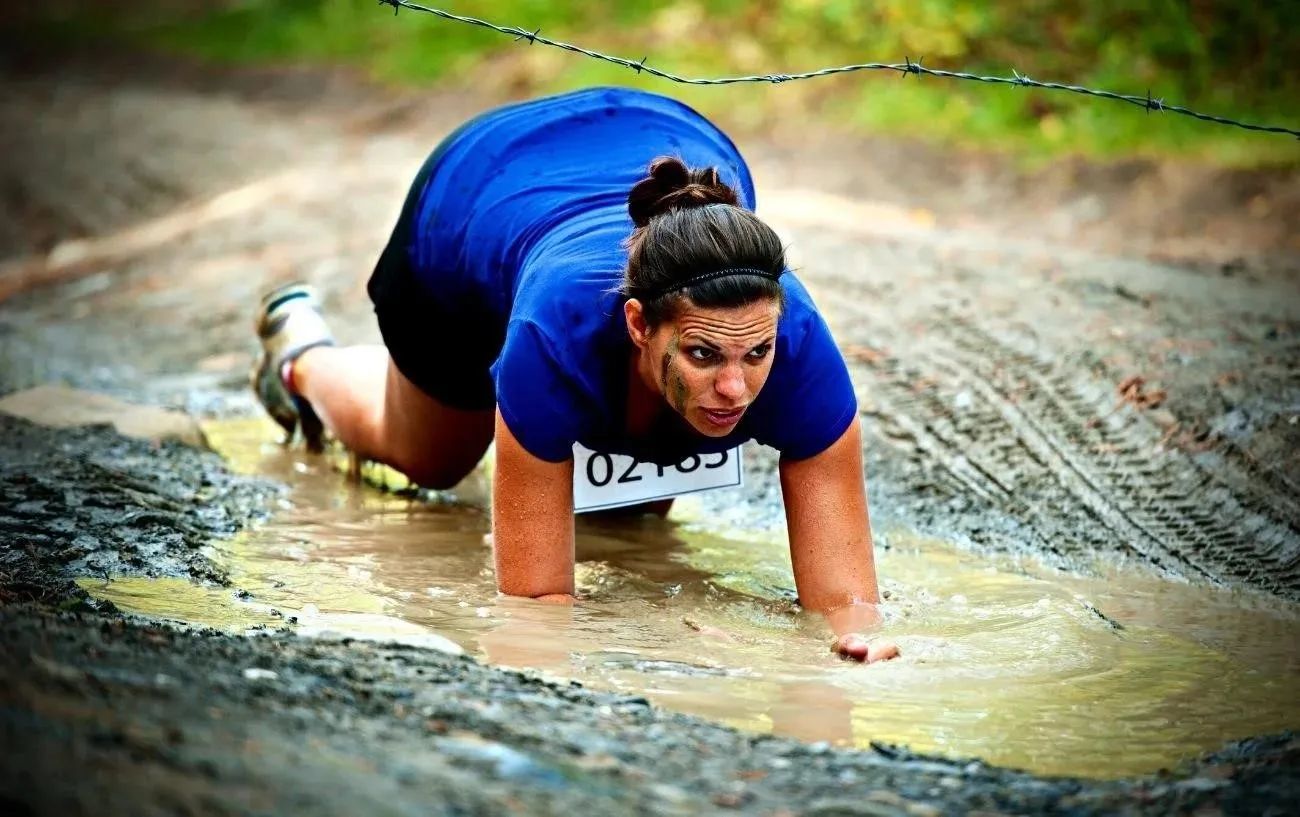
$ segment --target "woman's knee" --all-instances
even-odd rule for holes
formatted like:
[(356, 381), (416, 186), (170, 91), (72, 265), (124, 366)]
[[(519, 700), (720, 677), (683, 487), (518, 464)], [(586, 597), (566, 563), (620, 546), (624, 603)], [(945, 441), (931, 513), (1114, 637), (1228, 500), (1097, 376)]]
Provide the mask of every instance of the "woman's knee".
[(494, 410), (465, 410), (452, 408), (427, 395), (404, 376), (390, 360), (382, 425), (389, 464), (420, 486), (436, 490), (450, 489), (464, 479), (479, 463), (491, 442), (494, 426)]
[(408, 464), (399, 464), (395, 467), (414, 484), (426, 489), (442, 491), (452, 489), (467, 477), (477, 465), (477, 460), (467, 466), (463, 463), (453, 464), (412, 457)]

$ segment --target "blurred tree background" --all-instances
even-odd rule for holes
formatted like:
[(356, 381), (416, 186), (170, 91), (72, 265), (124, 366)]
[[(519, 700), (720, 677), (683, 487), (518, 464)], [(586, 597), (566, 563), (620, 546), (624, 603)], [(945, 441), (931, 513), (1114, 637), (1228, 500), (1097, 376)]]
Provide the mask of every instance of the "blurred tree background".
[[(1188, 157), (1233, 166), (1300, 165), (1300, 142), (1282, 135), (1257, 134), (1172, 114), (1148, 114), (1136, 106), (1064, 93), (882, 72), (863, 72), (774, 85), (687, 88), (555, 49), (523, 46), (505, 35), (405, 11), (400, 14), (371, 0), (51, 0), (23, 13), (24, 23), (62, 41), (107, 40), (237, 64), (318, 63), (353, 65), (375, 80), (406, 85), (449, 83), (480, 88), (486, 96), (512, 98), (593, 83), (617, 83), (663, 90), (736, 124), (763, 128), (814, 116), (829, 124), (964, 147), (997, 148), (1033, 161), (1073, 154), (1100, 157), (1146, 155)], [(607, 53), (639, 60), (687, 76), (788, 73), (857, 62), (896, 62), (923, 57), (926, 67), (1008, 76), (1013, 68), (1034, 78), (1160, 98), (1170, 103), (1253, 122), (1300, 127), (1300, 2), (1244, 3), (1215, 0), (627, 0), (609, 3), (539, 0), (425, 0), (427, 5), (505, 25), (516, 25)]]

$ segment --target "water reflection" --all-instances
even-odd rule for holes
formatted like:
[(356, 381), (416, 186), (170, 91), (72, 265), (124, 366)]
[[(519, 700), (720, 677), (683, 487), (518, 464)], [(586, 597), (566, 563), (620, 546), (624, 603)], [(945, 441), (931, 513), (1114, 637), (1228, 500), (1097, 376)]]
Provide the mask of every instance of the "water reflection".
[(585, 520), (579, 527), (577, 584), (584, 603), (572, 609), (495, 596), (485, 515), (479, 508), (430, 503), (349, 485), (336, 466), (282, 451), (264, 423), (253, 421), (209, 428), (209, 436), (237, 467), (285, 479), (295, 486), (289, 503), (271, 524), (213, 549), (247, 597), (169, 582), (88, 580), (85, 586), (124, 608), (235, 629), (289, 622), (304, 632), (399, 638), (471, 653), (496, 664), (530, 668), (649, 698), (656, 703), (746, 729), (847, 745), (883, 741), (1047, 773), (1112, 777), (1153, 771), (1236, 738), (1300, 725), (1296, 695), (1300, 609), (1262, 597), (1169, 583), (1129, 572), (1089, 580), (980, 560), (938, 543), (891, 534), (892, 548), (879, 554), (887, 630), (904, 651), (901, 659), (868, 667), (835, 659), (820, 621), (793, 610), (788, 556), (783, 542), (752, 537), (740, 542), (655, 519)]

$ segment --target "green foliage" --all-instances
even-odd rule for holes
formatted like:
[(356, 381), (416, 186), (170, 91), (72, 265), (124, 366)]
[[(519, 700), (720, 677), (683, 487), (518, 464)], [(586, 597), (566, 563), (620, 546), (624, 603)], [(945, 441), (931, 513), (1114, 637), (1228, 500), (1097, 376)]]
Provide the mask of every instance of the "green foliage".
[[(1009, 77), (1013, 68), (1036, 79), (1154, 97), (1208, 113), (1298, 127), (1300, 80), (1292, 57), (1300, 52), (1300, 4), (1246, 5), (1210, 0), (1150, 0), (1141, 4), (1119, 0), (1027, 0), (1023, 2), (983, 2), (979, 0), (788, 0), (767, 5), (771, 12), (751, 16), (743, 30), (761, 44), (768, 64), (782, 70), (865, 61), (901, 62), (904, 57), (923, 58), (927, 67)], [(867, 129), (972, 146), (998, 145), (1035, 159), (1073, 152), (1099, 156), (1151, 153), (1192, 155), (1237, 165), (1271, 161), (1300, 164), (1296, 141), (1283, 136), (1254, 134), (1173, 114), (1148, 114), (1140, 107), (1059, 92), (986, 85), (935, 78), (854, 75), (830, 80), (836, 90), (826, 102), (837, 118)]]
[[(650, 65), (689, 75), (790, 73), (831, 65), (923, 58), (928, 67), (1009, 77), (1012, 68), (1039, 80), (1085, 85), (1123, 93), (1161, 97), (1173, 104), (1246, 120), (1300, 126), (1300, 79), (1293, 56), (1300, 53), (1300, 4), (1242, 4), (1216, 0), (907, 0), (698, 0), (559, 3), (547, 0), (427, 1), (430, 5), (506, 25), (540, 28), (547, 36), (634, 58), (649, 55)], [(1300, 163), (1296, 139), (1247, 132), (1171, 114), (1148, 114), (1139, 107), (1056, 92), (867, 71), (779, 87), (683, 88), (574, 55), (524, 48), (505, 35), (406, 11), (397, 15), (372, 0), (195, 0), (89, 19), (83, 9), (63, 18), (63, 33), (78, 29), (227, 62), (309, 61), (351, 64), (392, 82), (471, 81), (485, 61), (517, 60), (514, 93), (543, 92), (597, 81), (664, 89), (711, 112), (756, 122), (800, 111), (869, 131), (895, 133), (959, 145), (1002, 147), (1032, 159), (1075, 153), (1105, 156), (1144, 153), (1180, 154), (1235, 164)]]

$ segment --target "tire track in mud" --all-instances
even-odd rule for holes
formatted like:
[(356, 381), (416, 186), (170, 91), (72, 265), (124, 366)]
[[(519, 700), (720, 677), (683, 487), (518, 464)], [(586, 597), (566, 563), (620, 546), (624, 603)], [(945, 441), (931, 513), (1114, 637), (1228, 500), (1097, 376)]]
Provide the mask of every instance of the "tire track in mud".
[[(1295, 478), (1300, 471), (1300, 429), (1288, 432), (1284, 426), (1268, 436), (1254, 435), (1248, 442), (1232, 431), (1226, 418), (1220, 418), (1218, 429), (1206, 429), (1206, 437), (1216, 430), (1214, 444), (1206, 453), (1207, 467), (1249, 507), (1286, 525), (1295, 535), (1300, 536), (1300, 482)], [(1280, 426), (1283, 421), (1279, 407), (1288, 405), (1292, 412), (1300, 409), (1300, 344), (1292, 340), (1256, 340), (1255, 354), (1263, 362), (1251, 371), (1250, 378), (1255, 391), (1253, 399), (1268, 402), (1272, 421)], [(1239, 401), (1227, 398), (1227, 403), (1250, 404), (1251, 398)], [(1300, 327), (1293, 326), (1289, 334), (1293, 337), (1300, 335)], [(1249, 423), (1257, 428), (1266, 423)]]
[[(946, 363), (999, 407), (1020, 438), (1050, 451), (1057, 463), (1058, 477), (1130, 548), (1165, 569), (1214, 579), (1237, 578), (1277, 593), (1300, 585), (1300, 571), (1287, 569), (1254, 544), (1258, 523), (1248, 518), (1250, 512), (1209, 474), (1172, 450), (1161, 451), (1147, 422), (1126, 412), (1110, 414), (1120, 422), (1093, 421), (1101, 406), (1090, 400), (1048, 364), (1012, 350), (972, 324), (959, 320), (943, 325), (958, 354)], [(1026, 388), (1013, 397), (1005, 385), (1000, 389), (988, 367), (994, 361)]]
[(1300, 494), (1300, 487), (1292, 481), (1278, 468), (1261, 465), (1256, 457), (1236, 443), (1225, 443), (1222, 450), (1226, 467), (1221, 474), (1221, 479), (1245, 504), (1273, 518), (1290, 528), (1293, 533), (1300, 536), (1300, 503), (1296, 502)]
[[(872, 392), (873, 414), (885, 423), (903, 429), (918, 452), (947, 473), (954, 489), (978, 496), (991, 510), (1002, 511), (1018, 524), (1014, 532), (1021, 545), (1034, 545), (1034, 549), (1077, 564), (1079, 555), (1108, 547), (1108, 537), (1101, 536), (1077, 502), (1051, 479), (1050, 464), (1011, 430), (994, 403), (961, 388), (951, 388), (953, 381), (935, 377), (936, 366), (929, 359), (921, 365), (906, 364), (893, 357), (877, 365)], [(991, 541), (982, 527), (975, 529), (971, 538), (984, 545)]]
[(849, 351), (868, 364), (872, 375), (872, 398), (883, 421), (906, 432), (919, 452), (948, 473), (952, 483), (1020, 522), (1036, 547), (1074, 562), (1107, 552), (1137, 558), (1171, 575), (1226, 585), (1251, 586), (1293, 599), (1300, 598), (1300, 528), (1287, 476), (1276, 471), (1264, 478), (1258, 467), (1241, 474), (1241, 453), (1221, 458), (1218, 467), (1201, 463), (1168, 443), (1153, 422), (1118, 403), (1113, 390), (1013, 347), (967, 318), (943, 313), (927, 324), (924, 338), (908, 341), (906, 358)]

